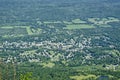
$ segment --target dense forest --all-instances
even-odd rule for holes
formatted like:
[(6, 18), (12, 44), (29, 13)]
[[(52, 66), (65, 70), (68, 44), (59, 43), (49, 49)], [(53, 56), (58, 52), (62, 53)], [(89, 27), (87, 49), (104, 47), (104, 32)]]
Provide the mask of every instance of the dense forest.
[(120, 80), (120, 23), (120, 0), (18, 0), (0, 0), (0, 80)]

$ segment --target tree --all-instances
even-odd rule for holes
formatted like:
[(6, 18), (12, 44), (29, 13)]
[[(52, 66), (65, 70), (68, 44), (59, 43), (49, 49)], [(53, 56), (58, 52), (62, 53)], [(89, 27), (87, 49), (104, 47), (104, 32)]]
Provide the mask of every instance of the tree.
[(33, 80), (32, 75), (32, 73), (30, 72), (25, 73), (27, 74), (21, 74), (20, 76), (20, 80)]

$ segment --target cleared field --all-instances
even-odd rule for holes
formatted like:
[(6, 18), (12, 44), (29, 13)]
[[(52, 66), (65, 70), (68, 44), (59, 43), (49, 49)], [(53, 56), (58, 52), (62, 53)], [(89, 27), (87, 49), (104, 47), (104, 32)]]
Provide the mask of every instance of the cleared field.
[(103, 24), (98, 26), (101, 27), (106, 27), (104, 28), (109, 27), (113, 27), (111, 25)]
[(73, 20), (72, 21), (72, 22), (78, 24), (85, 23), (87, 22), (79, 19), (75, 19)]
[(12, 37), (10, 36), (17, 37), (27, 35), (31, 35), (38, 34), (42, 31), (41, 30), (40, 28), (36, 28), (34, 29), (29, 26), (1, 26), (0, 29), (0, 35), (4, 37)]
[(14, 34), (18, 34), (16, 35), (23, 34), (27, 34), (26, 28), (13, 28), (14, 30)]
[(102, 66), (103, 65), (98, 65), (94, 66), (96, 65), (92, 65), (90, 66), (84, 66), (72, 67), (74, 69), (78, 71), (78, 72), (85, 71), (97, 70), (98, 69), (104, 70)]
[(90, 79), (88, 80), (97, 79), (97, 76), (93, 75), (89, 75), (85, 76), (86, 75), (82, 75), (78, 76), (70, 76), (71, 79), (79, 80), (83, 80)]
[(41, 65), (45, 68), (46, 67), (51, 68), (55, 66), (55, 64), (51, 62), (47, 63), (42, 63)]
[(26, 28), (28, 35), (32, 35), (34, 33), (32, 32), (30, 27), (26, 27)]
[(18, 37), (23, 37), (25, 35), (22, 34), (18, 34), (20, 35), (4, 35), (1, 37), (6, 38), (15, 37), (13, 38)]
[(88, 18), (88, 21), (94, 24), (99, 25), (107, 24), (111, 22), (119, 22), (120, 20), (116, 18), (112, 17), (107, 17), (109, 18)]
[(47, 24), (52, 24), (63, 23), (60, 21), (45, 21), (42, 23)]
[(11, 29), (15, 27), (11, 26), (6, 26), (4, 27), (0, 27), (0, 28), (5, 29)]
[[(78, 80), (98, 80), (98, 77), (99, 79), (101, 75), (97, 75), (97, 77), (95, 74), (89, 73), (88, 72), (100, 70), (105, 70), (105, 68), (103, 68), (103, 65), (93, 65), (89, 66), (83, 66), (73, 67), (71, 68), (75, 69), (79, 74), (80, 75), (70, 76), (71, 79)], [(109, 78), (111, 75), (108, 75)]]
[(29, 36), (30, 35), (39, 34), (40, 33), (42, 29), (38, 28), (32, 28), (28, 26), (27, 25), (26, 30)]
[(63, 21), (64, 24), (72, 24), (72, 22), (67, 21)]
[(84, 29), (91, 28), (95, 28), (95, 26), (86, 24), (75, 25), (74, 24), (70, 25), (66, 25), (68, 26), (63, 29)]
[(29, 26), (1, 26), (0, 28), (6, 29), (17, 28), (25, 28)]
[(0, 35), (5, 36), (16, 36), (23, 35), (27, 34), (26, 28), (21, 28), (17, 27), (19, 28), (13, 28), (11, 27), (7, 28), (9, 27), (2, 28), (4, 27), (0, 28)]
[[(0, 35), (6, 38), (9, 37), (13, 36), (11, 37), (17, 37), (26, 35), (30, 35), (33, 34), (31, 30), (30, 26), (1, 26), (0, 29)], [(38, 31), (40, 31), (39, 29)]]

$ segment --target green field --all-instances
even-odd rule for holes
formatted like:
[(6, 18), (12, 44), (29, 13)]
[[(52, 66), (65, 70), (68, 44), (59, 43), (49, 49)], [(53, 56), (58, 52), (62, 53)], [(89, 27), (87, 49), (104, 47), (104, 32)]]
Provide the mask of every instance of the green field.
[(0, 28), (8, 29), (15, 28), (25, 28), (29, 26), (0, 26)]
[[(85, 65), (87, 66), (83, 66), (71, 67), (78, 72), (78, 75), (70, 76), (71, 79), (80, 80), (98, 80), (98, 78), (102, 75), (105, 75), (109, 77), (110, 79), (111, 80), (115, 80), (110, 78), (112, 78), (115, 77), (111, 74), (109, 74), (107, 73), (108, 69), (104, 68), (103, 65), (88, 65), (90, 66)], [(112, 67), (113, 69), (113, 65), (106, 65), (110, 67), (109, 71), (113, 71)], [(119, 71), (119, 68), (117, 68), (116, 71)], [(103, 71), (105, 72), (100, 72), (100, 70)], [(97, 71), (98, 71), (98, 72), (97, 73)], [(103, 74), (103, 73), (104, 73), (105, 74)]]
[(32, 32), (30, 27), (26, 27), (26, 28), (28, 35), (32, 35), (34, 33)]
[(98, 26), (100, 27), (104, 27), (104, 28), (108, 27), (108, 28), (113, 26), (105, 24), (103, 24), (101, 25)]
[(97, 79), (97, 76), (95, 75), (81, 75), (77, 76), (70, 76), (71, 79), (80, 80), (90, 80), (95, 79), (93, 80)]
[(12, 36), (13, 37), (17, 37), (21, 36), (26, 35), (28, 34), (26, 30), (26, 27), (25, 26), (21, 27), (23, 26), (1, 26), (0, 29), (0, 35), (3, 37), (7, 38)]
[(7, 38), (13, 36), (14, 37), (18, 37), (28, 35), (39, 34), (41, 31), (41, 29), (39, 28), (34, 29), (29, 26), (1, 26), (0, 29), (0, 35), (3, 37)]
[(63, 29), (86, 29), (91, 28), (95, 28), (95, 26), (86, 24), (81, 24), (77, 25), (71, 24), (73, 25), (66, 25), (68, 26)]
[(63, 21), (64, 24), (72, 24), (72, 22), (67, 21)]
[(11, 26), (6, 26), (4, 27), (0, 27), (0, 28), (5, 29), (11, 29), (15, 27)]
[(87, 22), (79, 19), (75, 19), (73, 20), (72, 21), (72, 22), (78, 24), (85, 23)]
[(52, 24), (63, 23), (60, 21), (45, 21), (42, 23), (47, 24)]
[(116, 18), (112, 17), (108, 17), (106, 18), (88, 18), (88, 21), (94, 24), (99, 25), (107, 24), (113, 22), (119, 22), (120, 20)]
[(55, 64), (51, 62), (47, 62), (49, 63), (42, 63), (41, 65), (45, 68), (46, 67), (51, 68), (55, 66)]

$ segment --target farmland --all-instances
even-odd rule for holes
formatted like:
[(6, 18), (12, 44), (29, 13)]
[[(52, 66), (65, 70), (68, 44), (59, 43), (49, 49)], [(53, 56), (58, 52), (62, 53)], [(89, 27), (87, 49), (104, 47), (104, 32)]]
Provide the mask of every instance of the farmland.
[(90, 25), (83, 24), (79, 25), (73, 25), (75, 24), (71, 25), (66, 25), (68, 26), (64, 29), (84, 29), (95, 28), (94, 26)]
[(4, 37), (10, 37), (11, 36), (16, 37), (28, 35), (32, 35), (37, 34), (41, 32), (41, 30), (39, 27), (37, 30), (30, 28), (32, 27), (26, 26), (3, 26), (1, 27), (0, 28), (0, 35)]
[(75, 19), (73, 20), (72, 21), (72, 22), (78, 24), (82, 23), (86, 23), (87, 22), (79, 19)]

